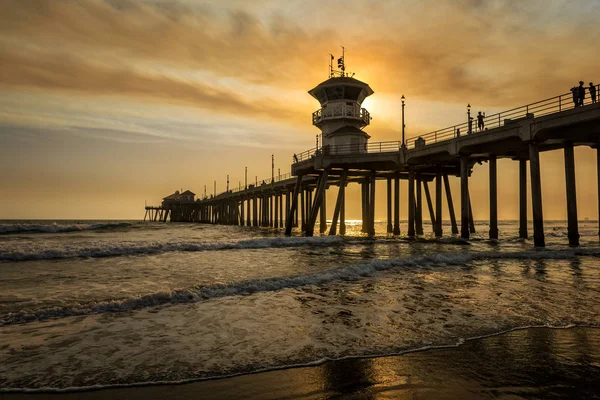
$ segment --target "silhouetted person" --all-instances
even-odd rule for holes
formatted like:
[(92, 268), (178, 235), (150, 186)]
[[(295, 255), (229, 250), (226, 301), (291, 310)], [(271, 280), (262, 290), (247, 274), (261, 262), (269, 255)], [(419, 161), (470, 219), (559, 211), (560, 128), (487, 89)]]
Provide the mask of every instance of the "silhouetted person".
[(461, 128), (457, 128), (456, 131), (456, 137), (460, 137), (461, 136), (460, 129)]
[(578, 90), (579, 88), (579, 94), (578, 92), (579, 100), (579, 106), (583, 106), (584, 105), (585, 91), (584, 83), (585, 82), (581, 81), (578, 83), (580, 84)]
[(596, 88), (591, 81), (589, 84), (589, 90), (592, 102), (593, 103), (597, 102), (596, 101)]
[(478, 126), (478, 130), (481, 131), (484, 129), (484, 121), (485, 113), (482, 114), (481, 110), (480, 112), (479, 110), (477, 117)]
[(293, 154), (294, 163), (298, 163), (298, 158), (296, 154)]
[(569, 90), (572, 92), (574, 107), (577, 107), (579, 104), (579, 89), (578, 87), (574, 87)]

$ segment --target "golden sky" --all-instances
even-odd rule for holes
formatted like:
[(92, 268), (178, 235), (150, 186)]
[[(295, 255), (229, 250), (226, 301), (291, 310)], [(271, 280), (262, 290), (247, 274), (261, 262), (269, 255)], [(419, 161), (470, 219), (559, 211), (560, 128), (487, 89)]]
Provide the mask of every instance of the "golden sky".
[[(154, 203), (179, 188), (211, 193), (214, 179), (222, 192), (228, 173), (233, 187), (244, 180), (244, 166), (248, 166), (250, 179), (269, 177), (271, 153), (282, 173), (288, 173), (292, 154), (313, 147), (318, 130), (311, 125), (311, 114), (319, 105), (306, 92), (328, 77), (329, 52), (338, 56), (345, 45), (347, 69), (374, 88), (375, 94), (364, 103), (375, 119), (367, 129), (372, 141), (400, 140), (400, 95), (406, 95), (407, 138), (464, 121), (466, 104), (490, 113), (565, 93), (580, 80), (598, 82), (599, 0), (503, 0), (302, 1), (256, 0), (78, 0), (2, 0), (0, 22), (0, 218), (142, 218), (144, 200)], [(566, 218), (562, 152), (541, 155), (545, 219)], [(597, 217), (596, 155), (589, 149), (576, 149), (579, 217)], [(516, 162), (499, 161), (501, 219), (516, 219), (518, 210)], [(475, 167), (471, 188), (475, 218), (487, 219), (487, 166)], [(378, 193), (377, 217), (385, 217), (383, 185)], [(358, 218), (359, 192), (349, 207), (348, 218)]]

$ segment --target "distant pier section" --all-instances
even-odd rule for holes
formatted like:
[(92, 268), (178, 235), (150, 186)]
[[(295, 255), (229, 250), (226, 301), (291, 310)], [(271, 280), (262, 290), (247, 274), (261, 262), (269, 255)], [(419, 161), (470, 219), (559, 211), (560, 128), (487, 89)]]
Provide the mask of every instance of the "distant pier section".
[[(451, 223), (451, 234), (467, 239), (475, 232), (469, 188), (469, 179), (476, 165), (486, 162), (489, 166), (489, 239), (498, 239), (498, 201), (497, 160), (503, 158), (513, 160), (519, 164), (519, 204), (520, 238), (528, 238), (527, 205), (531, 202), (533, 213), (533, 238), (535, 246), (545, 247), (542, 192), (539, 153), (552, 150), (562, 150), (564, 154), (569, 245), (579, 245), (574, 146), (592, 147), (597, 150), (598, 192), (600, 196), (600, 104), (587, 97), (576, 106), (571, 92), (492, 115), (483, 117), (484, 128), (478, 129), (468, 105), (465, 122), (404, 140), (404, 117), (402, 124), (402, 141), (372, 142), (366, 130), (372, 117), (362, 105), (363, 100), (374, 93), (370, 86), (340, 71), (337, 75), (332, 71), (329, 78), (308, 92), (320, 103), (320, 108), (312, 114), (312, 124), (321, 131), (321, 143), (314, 148), (293, 155), (291, 174), (275, 177), (197, 200), (192, 192), (175, 193), (164, 198), (161, 207), (146, 207), (146, 218), (156, 221), (194, 222), (284, 229), (287, 236), (297, 227), (307, 236), (312, 236), (317, 226), (320, 234), (345, 235), (345, 189), (350, 183), (361, 186), (362, 230), (369, 235), (375, 235), (375, 181), (384, 179), (387, 189), (387, 233), (400, 236), (400, 201), (408, 203), (408, 230), (404, 234), (411, 238), (424, 234), (424, 203), (434, 236), (443, 237), (442, 222), (446, 211)], [(337, 186), (336, 202), (329, 227), (327, 223), (325, 191)], [(456, 200), (450, 189), (450, 179), (460, 179), (460, 190)], [(400, 194), (400, 180), (408, 181), (408, 192)], [(444, 212), (442, 198), (445, 194), (448, 209)], [(435, 186), (435, 198), (431, 196), (430, 185)], [(527, 198), (528, 184), (531, 190), (531, 199)], [(454, 207), (455, 202), (459, 208), (458, 216)], [(404, 97), (401, 110), (404, 116)]]

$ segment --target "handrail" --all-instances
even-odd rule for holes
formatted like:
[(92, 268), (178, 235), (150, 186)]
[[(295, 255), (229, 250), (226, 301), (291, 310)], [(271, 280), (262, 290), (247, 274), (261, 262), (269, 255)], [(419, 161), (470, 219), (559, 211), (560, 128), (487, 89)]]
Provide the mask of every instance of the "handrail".
[[(483, 130), (478, 128), (477, 115), (474, 114), (471, 118), (471, 125), (468, 121), (462, 123), (407, 139), (406, 144), (407, 148), (411, 148), (428, 144), (435, 143), (459, 137), (465, 135), (483, 132), (486, 130), (500, 127), (519, 119), (538, 117), (576, 108), (573, 93), (566, 93), (522, 106), (514, 108), (494, 114), (484, 116), (483, 120), (484, 126)], [(585, 87), (586, 90), (583, 105), (586, 105), (586, 99), (590, 99), (589, 105), (591, 102), (591, 97), (589, 93), (589, 88)], [(600, 95), (600, 85), (595, 85), (596, 89), (596, 96)]]
[(285, 174), (278, 175), (273, 178), (269, 178), (260, 180), (256, 180), (255, 184), (248, 184), (248, 187), (240, 186), (230, 189), (228, 192), (226, 191), (220, 193), (215, 196), (205, 198), (200, 201), (209, 200), (217, 198), (225, 194), (231, 194), (240, 192), (245, 190), (266, 187), (264, 186), (269, 185), (292, 178), (291, 172)]
[(319, 109), (312, 113), (312, 121), (313, 125), (318, 125), (323, 121), (328, 119), (349, 118), (361, 120), (364, 125), (369, 125), (371, 119), (369, 111), (357, 105), (348, 105), (344, 103), (331, 105), (326, 107)]

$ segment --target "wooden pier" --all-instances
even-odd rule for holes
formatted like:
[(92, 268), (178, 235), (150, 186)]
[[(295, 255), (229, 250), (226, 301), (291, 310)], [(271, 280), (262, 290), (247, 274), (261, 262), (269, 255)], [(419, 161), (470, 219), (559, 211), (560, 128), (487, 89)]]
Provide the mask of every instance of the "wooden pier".
[[(568, 219), (568, 239), (571, 246), (579, 245), (574, 158), (574, 146), (587, 146), (598, 150), (597, 170), (600, 176), (600, 105), (586, 98), (584, 105), (575, 107), (569, 93), (485, 117), (485, 130), (477, 131), (469, 121), (403, 141), (368, 142), (369, 136), (361, 129), (370, 122), (370, 114), (360, 107), (360, 100), (374, 92), (367, 85), (352, 78), (330, 78), (309, 92), (322, 103), (322, 109), (313, 113), (313, 124), (322, 129), (324, 138), (321, 146), (294, 155), (291, 174), (263, 181), (260, 185), (252, 185), (191, 202), (163, 202), (160, 211), (150, 207), (150, 219), (180, 221), (285, 229), (288, 236), (296, 226), (307, 236), (313, 236), (317, 222), (320, 234), (345, 235), (345, 205), (347, 184), (361, 185), (362, 231), (369, 235), (375, 235), (375, 182), (385, 179), (387, 187), (387, 233), (400, 236), (400, 204), (401, 200), (408, 202), (408, 238), (423, 234), (423, 205), (424, 199), (435, 237), (443, 237), (442, 222), (446, 211), (451, 223), (451, 234), (467, 239), (475, 230), (469, 191), (469, 179), (474, 168), (483, 161), (489, 163), (489, 239), (498, 239), (498, 200), (497, 159), (511, 159), (519, 164), (519, 236), (527, 239), (527, 184), (531, 187), (533, 216), (533, 237), (535, 246), (545, 247), (542, 191), (539, 153), (561, 149), (564, 153)], [(348, 94), (352, 88), (363, 90), (358, 101), (349, 95), (341, 96), (346, 105), (321, 99), (326, 90), (332, 98), (332, 89), (341, 88)], [(326, 205), (326, 191), (333, 186), (339, 187), (330, 227), (327, 226)], [(460, 179), (459, 210), (458, 221), (454, 209), (455, 200), (450, 189), (450, 179)], [(408, 182), (408, 193), (400, 194), (400, 179)], [(442, 198), (444, 191), (449, 209), (443, 211)], [(435, 200), (430, 193), (430, 184), (435, 186)], [(356, 104), (349, 106), (353, 98)], [(353, 138), (358, 135), (360, 142)]]

